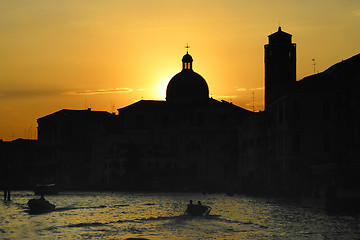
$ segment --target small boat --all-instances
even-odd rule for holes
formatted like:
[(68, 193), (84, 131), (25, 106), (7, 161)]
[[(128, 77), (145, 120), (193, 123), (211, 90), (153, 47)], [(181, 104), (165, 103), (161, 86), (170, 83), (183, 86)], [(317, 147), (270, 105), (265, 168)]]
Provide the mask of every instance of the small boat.
[(188, 204), (187, 208), (184, 214), (186, 215), (195, 216), (206, 216), (210, 214), (211, 208), (212, 207), (199, 204), (196, 205), (192, 204)]
[(45, 213), (50, 212), (55, 210), (55, 205), (51, 203), (43, 198), (38, 198), (40, 199), (32, 199), (28, 201), (28, 205), (31, 213)]
[(56, 185), (54, 184), (37, 184), (35, 187), (34, 191), (35, 195), (54, 195), (58, 194), (58, 190)]

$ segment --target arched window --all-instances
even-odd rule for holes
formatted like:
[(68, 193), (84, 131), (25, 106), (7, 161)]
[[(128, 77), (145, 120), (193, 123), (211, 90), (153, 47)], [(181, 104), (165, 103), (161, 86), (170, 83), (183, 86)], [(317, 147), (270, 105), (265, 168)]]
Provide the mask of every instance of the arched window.
[(301, 108), (299, 103), (298, 102), (294, 102), (293, 105), (293, 120), (301, 120)]

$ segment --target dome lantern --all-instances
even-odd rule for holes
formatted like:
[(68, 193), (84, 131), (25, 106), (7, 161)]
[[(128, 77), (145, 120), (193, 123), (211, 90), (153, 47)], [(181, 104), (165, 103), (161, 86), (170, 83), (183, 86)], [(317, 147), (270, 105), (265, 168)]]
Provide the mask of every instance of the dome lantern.
[(192, 70), (192, 64), (193, 60), (191, 56), (191, 55), (188, 54), (188, 52), (183, 56), (182, 60), (183, 66), (183, 70)]

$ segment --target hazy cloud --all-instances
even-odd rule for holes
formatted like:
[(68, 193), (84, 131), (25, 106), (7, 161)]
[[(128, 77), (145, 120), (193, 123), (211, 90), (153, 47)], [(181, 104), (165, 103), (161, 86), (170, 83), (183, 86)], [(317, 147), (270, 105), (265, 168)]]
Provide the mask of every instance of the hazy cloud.
[(258, 88), (254, 88), (248, 89), (252, 91), (260, 90), (264, 90), (264, 87), (260, 87)]
[(75, 91), (65, 92), (62, 94), (67, 95), (87, 95), (104, 94), (121, 93), (128, 93), (134, 91), (133, 89), (129, 88), (116, 88), (112, 89), (103, 89), (93, 90)]
[(0, 93), (0, 97), (7, 98), (30, 98), (46, 96), (53, 95), (58, 95), (60, 92), (58, 90), (52, 89), (7, 89), (9, 90), (4, 90)]
[(135, 91), (145, 91), (145, 89), (134, 89), (136, 90), (129, 88), (113, 88), (112, 89), (108, 89), (86, 90), (68, 91), (53, 89), (15, 89), (7, 90), (0, 92), (0, 97), (3, 98), (36, 97), (48, 96), (53, 95), (86, 95), (107, 94), (115, 94), (113, 93), (122, 94), (129, 93)]
[(236, 91), (246, 91), (248, 89), (242, 88), (237, 88)]
[(230, 96), (222, 95), (224, 96), (214, 96), (213, 94), (213, 98), (218, 99), (233, 99), (238, 97), (236, 95)]
[(259, 87), (257, 88), (252, 88), (248, 89), (244, 88), (237, 88), (236, 91), (244, 92), (245, 91), (253, 91), (264, 90), (264, 87)]

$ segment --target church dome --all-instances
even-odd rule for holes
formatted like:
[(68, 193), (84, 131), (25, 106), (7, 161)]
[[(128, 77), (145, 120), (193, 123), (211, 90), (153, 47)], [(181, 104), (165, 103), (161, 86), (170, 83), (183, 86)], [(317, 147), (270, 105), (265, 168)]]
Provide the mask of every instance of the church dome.
[(209, 91), (208, 86), (204, 78), (200, 75), (192, 70), (192, 63), (193, 59), (187, 52), (182, 59), (183, 64), (183, 68), (181, 72), (177, 74), (169, 81), (166, 92), (166, 101), (192, 101), (205, 100), (209, 98)]

